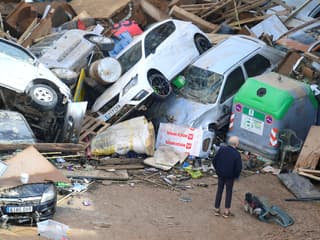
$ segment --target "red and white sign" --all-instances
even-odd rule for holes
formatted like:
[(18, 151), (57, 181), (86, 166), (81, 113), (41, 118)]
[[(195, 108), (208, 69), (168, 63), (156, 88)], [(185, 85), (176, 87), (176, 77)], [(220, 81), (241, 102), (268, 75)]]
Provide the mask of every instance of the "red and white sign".
[(202, 139), (203, 133), (202, 129), (198, 129), (186, 127), (168, 123), (160, 123), (160, 126), (158, 132), (156, 144), (156, 149), (161, 145), (167, 145), (172, 147), (180, 152), (185, 152), (191, 155), (195, 156), (199, 156), (202, 146)]

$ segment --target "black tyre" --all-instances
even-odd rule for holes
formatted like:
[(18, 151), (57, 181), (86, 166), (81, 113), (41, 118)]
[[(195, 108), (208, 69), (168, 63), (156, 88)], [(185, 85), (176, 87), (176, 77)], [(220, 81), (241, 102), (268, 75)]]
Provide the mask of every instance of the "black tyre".
[(115, 44), (113, 40), (110, 38), (103, 36), (91, 34), (87, 34), (89, 35), (85, 35), (85, 38), (92, 43), (97, 45), (102, 51), (109, 51), (113, 49)]
[(206, 51), (212, 47), (212, 45), (208, 39), (202, 35), (198, 34), (196, 34), (194, 39), (196, 47), (198, 50), (200, 54), (201, 54)]
[(58, 96), (55, 90), (51, 87), (47, 85), (43, 84), (34, 84), (29, 90), (28, 94), (30, 97), (34, 106), (44, 111), (52, 110), (56, 107), (58, 100)]
[(160, 98), (164, 98), (170, 95), (172, 88), (170, 83), (162, 74), (157, 72), (152, 72), (154, 73), (150, 73), (148, 77), (149, 84), (150, 84), (154, 91), (154, 95)]

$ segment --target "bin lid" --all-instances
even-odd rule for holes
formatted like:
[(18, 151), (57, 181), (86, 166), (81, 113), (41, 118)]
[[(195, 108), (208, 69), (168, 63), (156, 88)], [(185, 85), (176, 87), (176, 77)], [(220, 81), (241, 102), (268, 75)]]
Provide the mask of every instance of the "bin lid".
[(309, 85), (287, 77), (274, 72), (270, 72), (256, 77), (250, 78), (243, 85), (235, 96), (234, 101), (236, 103), (241, 103), (255, 109), (270, 115), (279, 120), (282, 119), (292, 105), (295, 100), (300, 98), (307, 97), (311, 102), (316, 109), (317, 103), (315, 98), (311, 90)]
[(271, 86), (268, 84), (257, 80), (253, 78), (249, 78), (241, 88), (235, 96), (234, 101), (236, 103), (241, 103), (245, 105), (270, 115), (279, 120), (283, 118), (286, 113), (291, 106), (294, 100), (293, 96), (288, 91)]

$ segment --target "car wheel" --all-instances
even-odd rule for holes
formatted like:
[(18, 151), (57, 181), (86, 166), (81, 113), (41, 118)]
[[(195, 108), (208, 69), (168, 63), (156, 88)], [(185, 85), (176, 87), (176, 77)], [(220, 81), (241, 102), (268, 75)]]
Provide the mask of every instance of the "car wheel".
[(39, 108), (44, 111), (52, 110), (56, 107), (58, 100), (58, 96), (55, 90), (51, 87), (47, 85), (43, 84), (35, 84), (30, 88), (29, 92), (28, 92), (34, 106)]
[(155, 96), (162, 98), (164, 98), (168, 96), (171, 93), (172, 89), (170, 82), (160, 73), (156, 72), (152, 72), (154, 73), (149, 74), (148, 79), (149, 83), (151, 86), (154, 92)]
[(198, 50), (200, 54), (201, 54), (206, 51), (210, 48), (212, 47), (212, 45), (208, 39), (202, 35), (198, 34), (197, 34), (194, 39), (196, 47)]
[(86, 35), (85, 38), (92, 43), (97, 45), (102, 51), (109, 51), (113, 49), (115, 44), (113, 40), (110, 38), (102, 36), (90, 34), (88, 35)]

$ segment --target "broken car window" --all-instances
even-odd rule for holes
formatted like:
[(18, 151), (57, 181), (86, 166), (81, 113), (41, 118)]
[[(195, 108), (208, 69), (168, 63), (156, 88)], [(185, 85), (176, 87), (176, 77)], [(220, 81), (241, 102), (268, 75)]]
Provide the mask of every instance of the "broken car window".
[(122, 67), (122, 75), (124, 74), (131, 68), (141, 59), (142, 55), (142, 50), (141, 41), (140, 41), (130, 48), (118, 58), (118, 60), (120, 63)]
[(237, 67), (233, 72), (231, 72), (227, 78), (224, 86), (222, 95), (220, 101), (222, 103), (228, 99), (236, 93), (240, 88), (245, 81), (245, 79), (241, 67)]
[(257, 54), (247, 61), (244, 64), (248, 77), (251, 77), (259, 75), (265, 72), (267, 69), (271, 67), (271, 64), (269, 60), (263, 56), (259, 54)]
[(0, 51), (1, 53), (14, 58), (32, 64), (34, 61), (34, 57), (22, 49), (18, 48), (15, 46), (8, 44), (4, 42), (0, 41)]
[(215, 103), (223, 80), (223, 76), (214, 72), (194, 66), (190, 66), (186, 71), (184, 75), (185, 77), (186, 83), (184, 87), (181, 92), (184, 96), (188, 97), (205, 104), (210, 103)]
[(147, 35), (145, 39), (145, 55), (146, 57), (155, 51), (156, 48), (170, 35), (175, 31), (175, 26), (173, 22), (169, 21), (159, 26), (153, 30), (149, 33)]

